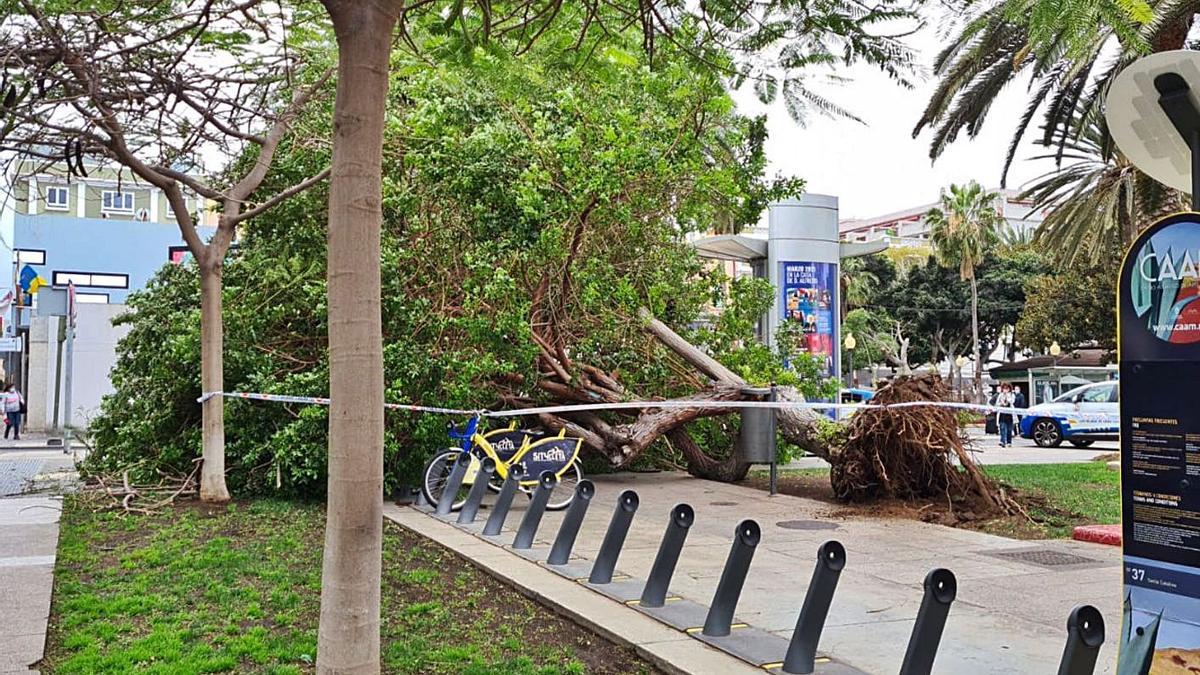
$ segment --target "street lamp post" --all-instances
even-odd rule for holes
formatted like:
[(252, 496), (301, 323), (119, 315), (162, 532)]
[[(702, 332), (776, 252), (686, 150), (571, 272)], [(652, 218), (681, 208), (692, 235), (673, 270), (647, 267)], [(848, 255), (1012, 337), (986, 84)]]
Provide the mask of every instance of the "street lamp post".
[(962, 369), (968, 361), (965, 355), (961, 355), (956, 358), (955, 363), (958, 373), (958, 386), (960, 398), (965, 398), (963, 395), (963, 378)]
[(848, 354), (849, 366), (847, 377), (847, 388), (853, 388), (854, 366), (854, 351), (857, 346), (857, 342), (852, 332), (847, 332), (843, 345)]

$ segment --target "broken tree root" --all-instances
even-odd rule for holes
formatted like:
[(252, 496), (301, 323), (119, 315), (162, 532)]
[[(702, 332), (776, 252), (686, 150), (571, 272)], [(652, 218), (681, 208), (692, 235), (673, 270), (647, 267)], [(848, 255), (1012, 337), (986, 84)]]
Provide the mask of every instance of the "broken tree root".
[[(946, 499), (952, 509), (956, 506), (982, 517), (1009, 515), (1022, 512), (1022, 508), (982, 471), (969, 452), (968, 441), (960, 429), (954, 410), (934, 407), (913, 407), (908, 408), (859, 411), (849, 422), (847, 442), (831, 456), (831, 484), (836, 498), (848, 502), (864, 502), (884, 498), (911, 500)], [(946, 400), (947, 391), (940, 377), (932, 374), (913, 377), (901, 377), (879, 391), (871, 402), (885, 405), (903, 402)]]

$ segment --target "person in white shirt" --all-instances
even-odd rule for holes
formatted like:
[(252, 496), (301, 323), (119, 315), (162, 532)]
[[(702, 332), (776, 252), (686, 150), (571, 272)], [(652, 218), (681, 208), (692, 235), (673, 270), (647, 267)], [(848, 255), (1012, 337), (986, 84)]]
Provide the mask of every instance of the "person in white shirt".
[[(1015, 420), (1014, 414), (1000, 410), (997, 415), (997, 421), (999, 429), (1001, 447), (1011, 447)], [(1016, 397), (1010, 383), (1005, 382), (1001, 386), (1000, 392), (997, 396), (994, 405), (999, 408), (1011, 409), (1015, 407)]]
[(14, 440), (19, 440), (20, 425), (25, 401), (15, 384), (10, 383), (7, 387), (2, 396), (5, 418), (5, 429), (4, 438), (8, 439), (11, 430)]

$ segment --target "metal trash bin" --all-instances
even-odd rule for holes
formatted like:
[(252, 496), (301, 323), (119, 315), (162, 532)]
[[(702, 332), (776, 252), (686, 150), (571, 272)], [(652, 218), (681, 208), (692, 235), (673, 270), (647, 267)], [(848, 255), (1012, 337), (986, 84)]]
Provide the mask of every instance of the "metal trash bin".
[[(736, 451), (742, 460), (751, 464), (774, 464), (777, 456), (776, 437), (776, 410), (772, 408), (762, 408), (757, 407), (741, 409), (741, 425), (736, 447)], [(775, 401), (775, 387), (747, 387), (742, 389), (742, 393), (750, 400), (761, 401)]]

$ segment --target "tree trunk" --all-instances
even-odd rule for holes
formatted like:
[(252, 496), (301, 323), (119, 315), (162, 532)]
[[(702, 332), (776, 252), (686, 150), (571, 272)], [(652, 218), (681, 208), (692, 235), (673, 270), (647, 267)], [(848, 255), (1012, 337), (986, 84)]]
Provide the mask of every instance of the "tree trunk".
[(974, 378), (974, 390), (972, 398), (976, 403), (981, 403), (981, 396), (983, 389), (983, 364), (981, 358), (978, 319), (978, 304), (977, 281), (973, 274), (971, 278), (971, 299), (972, 335), (975, 367)]
[(380, 258), (382, 182), (382, 153), (392, 37), (400, 5), (380, 0), (324, 0), (332, 19), (339, 48), (338, 80), (335, 98), (328, 231), (328, 289), (330, 386), (327, 525), (323, 561), (317, 673), (379, 673), (384, 406)]
[[(209, 248), (198, 262), (201, 293), (201, 388), (203, 392), (216, 392), (223, 390), (223, 339), (222, 294), (223, 257)], [(200, 482), (200, 499), (205, 502), (222, 503), (231, 500), (225, 480), (223, 397), (213, 395), (202, 404), (202, 462)]]

